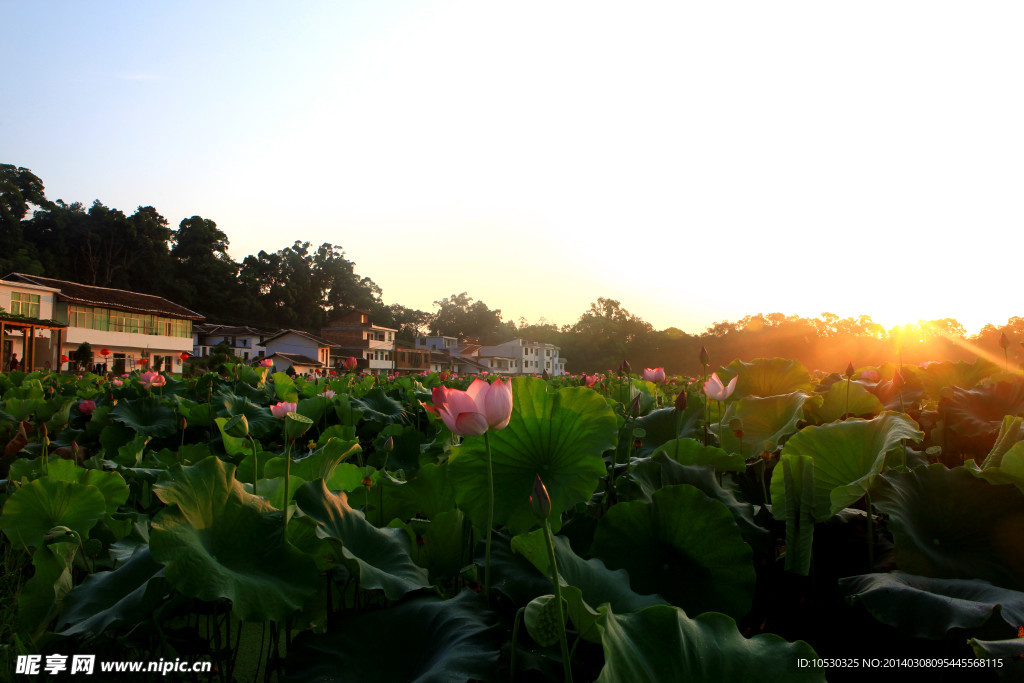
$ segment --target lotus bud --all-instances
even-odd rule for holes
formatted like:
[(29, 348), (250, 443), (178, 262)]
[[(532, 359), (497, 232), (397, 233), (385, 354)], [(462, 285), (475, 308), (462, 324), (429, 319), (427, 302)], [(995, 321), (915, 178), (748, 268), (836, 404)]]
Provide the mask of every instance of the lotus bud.
[(70, 447), (71, 449), (72, 457), (76, 462), (79, 458), (80, 448), (77, 443), (77, 441), (73, 441)]
[(642, 440), (638, 438), (634, 438), (632, 445), (634, 449), (638, 449), (642, 447)]
[(394, 450), (394, 445), (393, 436), (389, 435), (385, 441), (383, 445), (383, 450), (390, 453)]
[(679, 393), (675, 399), (674, 406), (676, 410), (681, 411), (685, 411), (688, 406), (688, 398), (687, 393), (685, 389)]
[(224, 424), (224, 431), (230, 436), (237, 438), (246, 438), (249, 434), (249, 425), (245, 415), (234, 415)]
[(533, 487), (532, 494), (530, 497), (531, 509), (534, 515), (539, 519), (544, 520), (548, 518), (551, 512), (551, 503), (549, 495), (539, 475), (535, 475), (535, 481)]
[(851, 361), (848, 365), (844, 376), (848, 379), (852, 379), (852, 378), (855, 373), (855, 369)]
[(700, 362), (703, 366), (707, 366), (710, 362), (710, 358), (707, 350), (705, 346), (702, 346), (700, 352)]
[(546, 369), (542, 372), (542, 377), (545, 381), (546, 380), (550, 379), (550, 375)]
[(731, 418), (729, 426), (736, 438), (740, 439), (744, 436), (743, 424), (742, 419), (738, 418)]
[(999, 342), (999, 346), (1004, 350), (1008, 348), (1010, 344), (1010, 342), (1006, 334), (1002, 332)]
[(629, 410), (629, 414), (634, 417), (638, 417), (640, 413), (640, 406), (642, 394), (638, 392), (631, 402)]
[(368, 491), (372, 487), (373, 483), (372, 479), (369, 475), (362, 477), (361, 483)]
[(623, 360), (619, 367), (618, 372), (619, 375), (625, 375), (631, 373), (631, 367), (627, 360)]

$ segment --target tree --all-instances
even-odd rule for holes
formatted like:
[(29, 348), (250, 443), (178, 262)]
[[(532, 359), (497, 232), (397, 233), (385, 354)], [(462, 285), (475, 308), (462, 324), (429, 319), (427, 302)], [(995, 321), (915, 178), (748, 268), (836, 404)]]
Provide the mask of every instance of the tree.
[(474, 301), (465, 291), (433, 303), (439, 309), (430, 322), (429, 327), (431, 334), (458, 337), (479, 337), (484, 345), (504, 341), (515, 332), (514, 324), (503, 322), (500, 309), (490, 310), (483, 301)]
[(235, 298), (238, 293), (237, 278), (239, 267), (227, 253), (229, 242), (226, 234), (218, 229), (214, 221), (196, 216), (181, 221), (178, 230), (171, 235), (172, 245), (170, 254), (174, 262), (176, 292), (176, 300), (189, 308), (211, 315), (230, 315), (238, 310), (239, 301)]

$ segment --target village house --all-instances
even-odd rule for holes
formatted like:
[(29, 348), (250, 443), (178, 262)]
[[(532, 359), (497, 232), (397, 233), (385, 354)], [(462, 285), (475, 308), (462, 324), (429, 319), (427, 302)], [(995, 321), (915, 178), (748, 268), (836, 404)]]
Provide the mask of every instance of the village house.
[(272, 332), (261, 330), (246, 326), (234, 326), (203, 324), (193, 326), (193, 354), (198, 357), (205, 357), (210, 355), (215, 347), (223, 343), (231, 347), (232, 354), (246, 363), (264, 357), (266, 350), (263, 341), (272, 335)]
[(296, 374), (305, 374), (317, 370), (323, 370), (329, 368), (331, 342), (312, 334), (294, 329), (283, 329), (263, 340), (267, 358), (272, 359), (274, 372), (286, 372), (290, 366)]
[(88, 342), (93, 352), (92, 367), (118, 373), (142, 367), (181, 372), (181, 353), (192, 352), (192, 323), (205, 319), (202, 315), (158, 296), (83, 284), (13, 272), (4, 277), (0, 286), (0, 306), (4, 306), (10, 315), (42, 319), (51, 323), (26, 332), (23, 325), (18, 340), (17, 327), (12, 321), (4, 321), (3, 338), (5, 367), (11, 351), (21, 350), (19, 358), (25, 360), (28, 368), (44, 369), (47, 360), (53, 369), (59, 369), (61, 355), (72, 356), (82, 343)]
[[(392, 374), (396, 368), (396, 338), (397, 330), (373, 324), (367, 311), (359, 309), (352, 309), (334, 319), (321, 328), (321, 337), (330, 343), (331, 366), (336, 366), (350, 356), (357, 359), (357, 369), (372, 374)], [(403, 362), (408, 365), (414, 361), (419, 371), (427, 368), (421, 366), (422, 358), (406, 355)]]

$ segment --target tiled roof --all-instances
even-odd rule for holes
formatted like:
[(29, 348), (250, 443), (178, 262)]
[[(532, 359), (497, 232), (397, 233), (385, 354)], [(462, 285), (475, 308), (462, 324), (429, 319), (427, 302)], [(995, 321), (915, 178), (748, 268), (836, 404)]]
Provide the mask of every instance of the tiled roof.
[(310, 333), (298, 330), (290, 329), (282, 329), (272, 335), (264, 340), (264, 345), (275, 339), (284, 336), (289, 333), (308, 339), (314, 342), (319, 346), (326, 347), (332, 346), (331, 342)]
[(258, 336), (272, 334), (264, 330), (260, 330), (246, 326), (232, 326), (208, 324), (194, 326), (193, 330), (204, 335), (215, 335), (220, 334), (232, 336), (245, 335), (251, 335)]
[(70, 303), (102, 307), (190, 320), (203, 320), (205, 316), (158, 296), (138, 293), (124, 290), (87, 285), (38, 276), (13, 273), (4, 276), (4, 280), (25, 282), (59, 290), (57, 297)]
[(325, 367), (322, 363), (316, 360), (300, 354), (295, 354), (278, 352), (268, 356), (269, 358), (280, 357), (291, 362), (294, 365), (310, 366), (320, 368)]

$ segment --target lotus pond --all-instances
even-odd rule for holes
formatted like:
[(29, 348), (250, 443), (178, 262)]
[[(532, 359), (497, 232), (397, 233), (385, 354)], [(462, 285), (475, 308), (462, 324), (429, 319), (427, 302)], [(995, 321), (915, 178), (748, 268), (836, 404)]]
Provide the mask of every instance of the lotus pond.
[[(0, 588), (0, 679), (13, 676), (17, 655), (91, 653), (101, 660), (211, 660), (214, 672), (200, 676), (148, 674), (155, 680), (275, 681), (842, 681), (927, 675), (931, 681), (1024, 681), (1024, 380), (986, 361), (856, 369), (825, 375), (777, 357), (716, 368), (726, 400), (708, 400), (703, 377), (651, 382), (632, 374), (511, 379), (511, 412), (502, 423), (498, 391), (478, 425), (443, 415), (480, 388), (467, 377), (420, 376), (295, 378), (244, 365), (186, 380), (13, 373), (0, 375), (0, 490), (3, 566)], [(862, 670), (870, 659), (896, 660), (895, 669)], [(917, 671), (906, 660), (960, 662)]]

